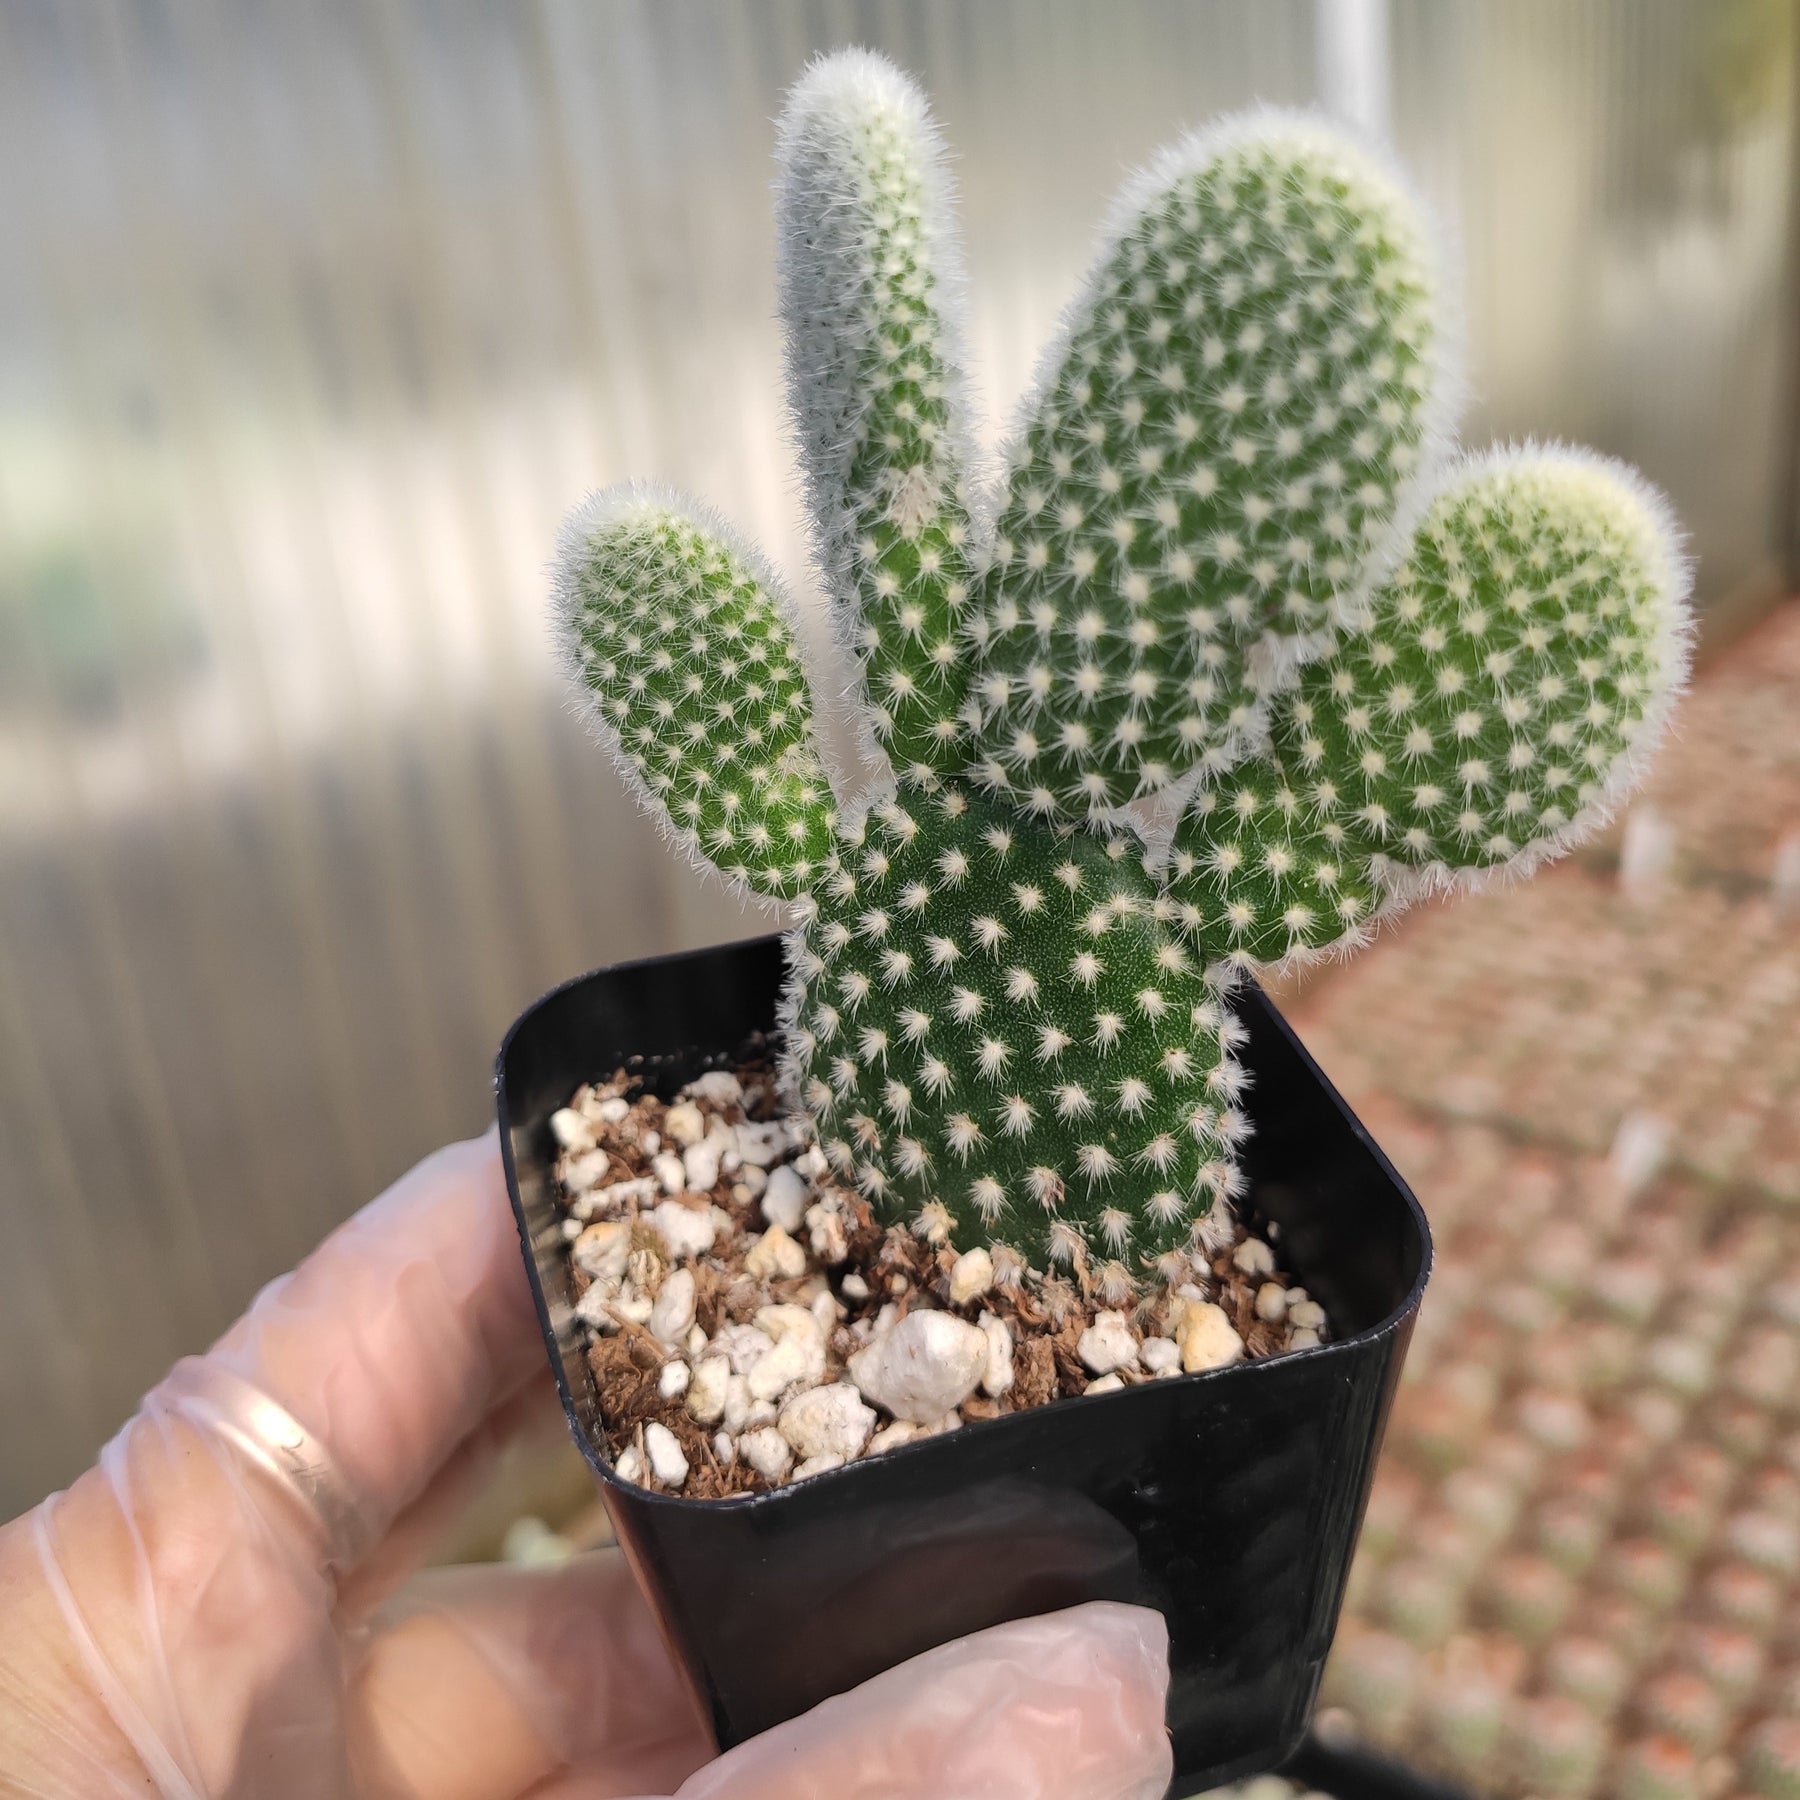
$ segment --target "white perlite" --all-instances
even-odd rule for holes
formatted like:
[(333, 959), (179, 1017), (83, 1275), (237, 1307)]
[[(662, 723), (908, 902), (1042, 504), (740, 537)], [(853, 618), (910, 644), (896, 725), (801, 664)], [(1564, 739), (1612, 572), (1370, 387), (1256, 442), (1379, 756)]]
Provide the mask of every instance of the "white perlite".
[(1093, 1325), (1082, 1332), (1077, 1343), (1077, 1356), (1084, 1366), (1097, 1376), (1108, 1376), (1119, 1370), (1135, 1366), (1138, 1360), (1138, 1344), (1122, 1313), (1115, 1311), (1104, 1311), (1097, 1314)]
[(1139, 1350), (1139, 1358), (1144, 1368), (1156, 1376), (1171, 1373), (1179, 1369), (1181, 1362), (1181, 1347), (1171, 1339), (1159, 1337), (1146, 1338)]
[(828, 1456), (845, 1462), (859, 1455), (868, 1443), (876, 1423), (876, 1413), (864, 1403), (856, 1388), (845, 1381), (801, 1392), (788, 1401), (779, 1414), (779, 1431), (798, 1456), (808, 1461)]
[(661, 1397), (668, 1399), (678, 1398), (687, 1392), (691, 1382), (691, 1370), (687, 1362), (677, 1359), (672, 1359), (665, 1363), (659, 1373), (658, 1390)]
[(586, 1152), (569, 1157), (562, 1163), (561, 1176), (565, 1188), (573, 1195), (580, 1195), (594, 1188), (607, 1171), (609, 1160), (606, 1153), (599, 1149), (591, 1149)]
[(588, 1225), (575, 1241), (572, 1253), (576, 1266), (597, 1282), (618, 1282), (623, 1279), (630, 1250), (630, 1228), (621, 1222), (614, 1221)]
[(672, 1347), (681, 1345), (695, 1322), (696, 1292), (695, 1277), (690, 1269), (682, 1268), (674, 1271), (665, 1278), (652, 1308), (648, 1322), (651, 1333), (659, 1342)]
[(679, 1146), (685, 1147), (698, 1144), (706, 1133), (706, 1120), (699, 1108), (690, 1100), (683, 1100), (668, 1108), (663, 1121), (664, 1129), (671, 1140)]
[(742, 1104), (743, 1090), (737, 1075), (727, 1070), (712, 1070), (704, 1073), (688, 1083), (683, 1091), (684, 1096), (695, 1101), (704, 1101), (718, 1107)]
[(785, 1478), (793, 1462), (792, 1450), (780, 1431), (772, 1427), (762, 1427), (744, 1433), (737, 1441), (738, 1454), (756, 1471), (773, 1484)]
[(658, 1204), (650, 1214), (650, 1221), (663, 1239), (673, 1260), (689, 1260), (705, 1255), (712, 1250), (718, 1235), (718, 1219), (712, 1207), (688, 1205), (679, 1200), (669, 1199)]
[(978, 1327), (986, 1339), (987, 1351), (980, 1383), (982, 1391), (991, 1398), (997, 1398), (1009, 1390), (1014, 1383), (1013, 1340), (1011, 1330), (1006, 1321), (985, 1310), (981, 1315)]
[(1186, 1304), (1178, 1339), (1183, 1371), (1191, 1373), (1223, 1366), (1239, 1360), (1245, 1353), (1244, 1343), (1221, 1307), (1211, 1302), (1188, 1300)]
[(950, 1274), (949, 1295), (952, 1305), (963, 1306), (986, 1294), (993, 1286), (994, 1268), (991, 1254), (985, 1247), (977, 1246), (959, 1255)]
[(658, 1421), (645, 1427), (644, 1445), (652, 1476), (669, 1488), (680, 1488), (687, 1479), (690, 1466), (674, 1434)]
[(947, 1313), (915, 1309), (849, 1359), (849, 1376), (864, 1396), (896, 1418), (931, 1424), (958, 1407), (975, 1389), (987, 1367), (990, 1343), (985, 1332)]
[(727, 1389), (731, 1374), (730, 1364), (724, 1357), (715, 1355), (702, 1358), (693, 1368), (685, 1400), (687, 1410), (700, 1424), (717, 1424), (725, 1410)]
[(1303, 1290), (1289, 1293), (1286, 1311), (1287, 1318), (1295, 1327), (1318, 1331), (1325, 1325), (1326, 1317), (1323, 1307), (1303, 1294)]
[(571, 1207), (575, 1217), (586, 1219), (602, 1213), (618, 1213), (629, 1205), (647, 1203), (660, 1193), (659, 1183), (651, 1177), (635, 1177), (577, 1195)]
[(774, 1401), (795, 1385), (811, 1386), (823, 1379), (826, 1366), (826, 1343), (817, 1321), (806, 1308), (790, 1305), (765, 1307), (757, 1314), (757, 1327), (771, 1339), (772, 1348), (749, 1369), (747, 1378), (751, 1395), (755, 1400)]
[(813, 1254), (826, 1266), (835, 1267), (848, 1257), (848, 1242), (840, 1207), (833, 1201), (818, 1203), (808, 1208), (804, 1220)]
[(666, 1193), (673, 1195), (685, 1191), (687, 1183), (685, 1166), (679, 1156), (666, 1152), (653, 1157), (651, 1166), (654, 1174)]
[(769, 1169), (779, 1161), (794, 1144), (787, 1126), (778, 1120), (766, 1123), (744, 1122), (737, 1125), (734, 1133), (737, 1153), (745, 1164)]
[(792, 1236), (800, 1231), (812, 1198), (808, 1184), (792, 1165), (783, 1165), (770, 1171), (761, 1201), (761, 1211), (766, 1222)]
[(562, 1108), (552, 1114), (550, 1121), (551, 1129), (559, 1146), (565, 1150), (579, 1152), (592, 1150), (595, 1146), (595, 1138), (591, 1122), (579, 1112), (571, 1108)]
[(1233, 1254), (1233, 1263), (1238, 1270), (1249, 1275), (1263, 1276), (1272, 1273), (1274, 1266), (1273, 1254), (1269, 1246), (1259, 1238), (1248, 1237), (1237, 1246)]
[(686, 1188), (692, 1192), (709, 1193), (719, 1181), (724, 1146), (720, 1139), (709, 1137), (701, 1142), (687, 1147), (681, 1152)]
[(751, 1247), (743, 1261), (746, 1272), (759, 1279), (797, 1279), (805, 1273), (806, 1259), (804, 1248), (779, 1225), (771, 1225)]

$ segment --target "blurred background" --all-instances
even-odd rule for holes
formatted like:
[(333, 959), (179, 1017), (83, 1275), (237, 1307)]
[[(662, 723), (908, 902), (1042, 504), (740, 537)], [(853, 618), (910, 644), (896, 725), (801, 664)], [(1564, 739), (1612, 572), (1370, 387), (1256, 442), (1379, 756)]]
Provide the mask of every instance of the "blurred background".
[[(956, 149), (971, 269), (976, 383), (997, 439), (1122, 173), (1183, 127), (1250, 100), (1321, 104), (1394, 141), (1463, 241), (1473, 390), (1465, 437), (1566, 436), (1634, 460), (1673, 497), (1695, 553), (1708, 676), (1665, 787), (1567, 881), (1407, 925), (1347, 980), (1296, 998), (1326, 1063), (1393, 1131), (1475, 1215), (1524, 1141), (1605, 1218), (1665, 1177), (1779, 1209), (1800, 1197), (1765, 1172), (1797, 1159), (1790, 963), (1800, 942), (1800, 659), (1781, 608), (1796, 579), (1800, 430), (1795, 0), (809, 0), (311, 0), (9, 0), (0, 10), (0, 907), (0, 1515), (74, 1474), (171, 1358), (200, 1347), (275, 1273), (428, 1148), (486, 1123), (494, 1047), (539, 990), (589, 966), (762, 929), (663, 848), (574, 723), (545, 632), (544, 567), (562, 512), (595, 484), (648, 475), (707, 495), (813, 593), (780, 388), (770, 232), (771, 125), (785, 87), (817, 49), (867, 42), (924, 78)], [(1755, 1060), (1757, 1099), (1668, 1100), (1683, 1065), (1623, 1050), (1714, 1015), (1726, 989), (1755, 1015), (1716, 1053), (1726, 1074)], [(1571, 1048), (1569, 983), (1617, 978), (1581, 1005), (1593, 1029)], [(1687, 1153), (1726, 1114), (1739, 1152)], [(1506, 1085), (1535, 1066), (1548, 1113)], [(1568, 1052), (1547, 1088), (1542, 1050)]]

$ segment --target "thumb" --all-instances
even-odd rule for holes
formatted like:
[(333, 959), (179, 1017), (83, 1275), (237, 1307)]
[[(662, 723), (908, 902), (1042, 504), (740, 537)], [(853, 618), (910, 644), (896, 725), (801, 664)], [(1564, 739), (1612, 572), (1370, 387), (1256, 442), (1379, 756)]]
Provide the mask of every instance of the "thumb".
[(1093, 1603), (1048, 1616), (1004, 1625), (926, 1653), (738, 1747), (704, 1768), (680, 1788), (674, 1800), (936, 1800), (979, 1794), (985, 1800), (1161, 1800), (1172, 1776), (1172, 1754), (1163, 1719), (1168, 1676), (1166, 1624), (1157, 1612), (1111, 1603)]

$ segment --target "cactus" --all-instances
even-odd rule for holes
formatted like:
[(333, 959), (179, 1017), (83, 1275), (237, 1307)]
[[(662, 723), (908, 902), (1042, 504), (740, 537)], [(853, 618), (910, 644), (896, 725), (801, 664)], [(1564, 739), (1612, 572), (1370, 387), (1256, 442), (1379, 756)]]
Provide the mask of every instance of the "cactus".
[(1211, 1209), (1238, 1193), (1244, 1080), (1229, 992), (1248, 970), (1347, 947), (1430, 888), (1531, 868), (1601, 822), (1639, 770), (1684, 672), (1684, 573), (1663, 503), (1629, 472), (1586, 453), (1529, 447), (1451, 458), (1453, 308), (1421, 210), (1377, 159), (1304, 116), (1259, 112), (1183, 141), (1125, 188), (992, 496), (976, 467), (963, 368), (960, 262), (941, 144), (919, 92), (880, 58), (853, 51), (816, 62), (793, 92), (780, 130), (779, 275), (793, 417), (837, 635), (859, 678), (851, 701), (884, 778), (840, 809), (816, 749), (788, 603), (773, 575), (700, 509), (639, 487), (599, 496), (566, 529), (557, 570), (561, 615), (594, 722), (641, 796), (690, 850), (756, 896), (796, 903), (784, 1021), (791, 1080), (832, 1161), (883, 1217), (955, 1243), (1006, 1243), (1034, 1263), (1071, 1262), (1113, 1290), (1178, 1270)]

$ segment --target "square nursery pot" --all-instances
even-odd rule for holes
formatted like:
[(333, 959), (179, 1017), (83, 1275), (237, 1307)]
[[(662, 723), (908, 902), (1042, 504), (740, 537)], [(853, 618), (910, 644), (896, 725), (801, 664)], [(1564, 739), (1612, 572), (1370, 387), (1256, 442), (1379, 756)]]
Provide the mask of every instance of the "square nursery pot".
[(1249, 1208), (1280, 1226), (1283, 1258), (1327, 1309), (1334, 1338), (1319, 1348), (1001, 1416), (767, 1494), (706, 1501), (652, 1493), (618, 1480), (607, 1461), (572, 1301), (555, 1192), (550, 1116), (581, 1083), (630, 1065), (666, 1094), (706, 1067), (731, 1065), (754, 1033), (773, 1033), (784, 958), (779, 937), (597, 970), (549, 993), (517, 1020), (497, 1058), (498, 1108), (507, 1179), (547, 1348), (575, 1439), (593, 1469), (618, 1536), (723, 1749), (931, 1647), (1001, 1622), (1101, 1599), (1152, 1605), (1168, 1619), (1172, 1673), (1167, 1713), (1180, 1795), (1280, 1762), (1303, 1736), (1335, 1624), (1385, 1422), (1430, 1265), (1429, 1229), (1414, 1198), (1264, 995), (1250, 986), (1237, 1002), (1249, 1032)]

